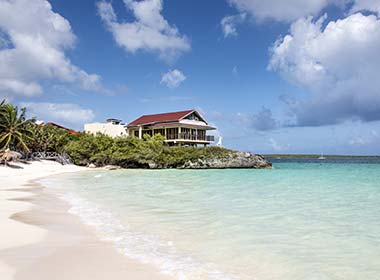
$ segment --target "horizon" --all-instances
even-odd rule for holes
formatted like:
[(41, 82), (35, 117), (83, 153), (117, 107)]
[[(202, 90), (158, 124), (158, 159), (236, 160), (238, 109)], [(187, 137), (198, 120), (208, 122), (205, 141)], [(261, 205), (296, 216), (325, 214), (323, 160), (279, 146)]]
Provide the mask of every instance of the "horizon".
[(257, 154), (312, 155), (379, 156), (380, 152), (380, 81), (377, 77), (380, 69), (380, 2), (361, 0), (318, 0), (306, 3), (296, 0), (292, 6), (277, 0), (271, 0), (261, 4), (256, 0), (226, 0), (217, 2), (160, 0), (87, 0), (79, 1), (35, 0), (0, 1), (0, 100), (4, 98), (15, 105), (27, 107), (29, 116), (48, 122), (53, 122), (81, 131), (85, 123), (102, 122), (108, 118), (119, 118), (128, 123), (143, 115), (197, 109), (212, 126), (218, 128), (214, 135), (223, 137), (223, 147), (250, 151)]

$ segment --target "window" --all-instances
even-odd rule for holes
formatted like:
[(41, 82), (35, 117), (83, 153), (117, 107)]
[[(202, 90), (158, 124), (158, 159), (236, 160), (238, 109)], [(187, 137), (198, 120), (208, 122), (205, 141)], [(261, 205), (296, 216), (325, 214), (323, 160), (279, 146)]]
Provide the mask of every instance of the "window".
[(199, 117), (193, 112), (193, 113), (186, 117), (186, 119), (197, 121), (201, 121)]
[(167, 134), (166, 138), (169, 139), (178, 139), (178, 128), (168, 128), (167, 130)]
[(162, 134), (160, 135), (165, 136), (165, 129), (154, 129), (154, 135), (158, 134)]

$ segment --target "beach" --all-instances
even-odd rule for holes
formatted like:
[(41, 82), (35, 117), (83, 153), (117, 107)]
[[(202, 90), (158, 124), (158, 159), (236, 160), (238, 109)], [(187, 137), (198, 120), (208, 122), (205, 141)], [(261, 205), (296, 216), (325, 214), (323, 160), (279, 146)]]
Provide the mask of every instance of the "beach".
[(0, 270), (1, 280), (94, 279), (159, 279), (235, 280), (349, 279), (377, 279), (380, 272), (379, 234), (380, 228), (378, 217), (380, 201), (379, 183), (380, 179), (380, 163), (378, 159), (327, 159), (322, 162), (317, 159), (275, 160), (273, 169), (179, 170), (175, 169), (159, 170), (127, 169), (111, 171), (98, 168), (90, 169), (45, 161), (19, 165), (24, 169), (0, 167)]
[(0, 166), (0, 274), (2, 280), (19, 279), (37, 280), (50, 279), (150, 279), (169, 279), (152, 266), (139, 263), (126, 257), (117, 251), (112, 243), (101, 240), (91, 228), (81, 223), (78, 217), (68, 213), (70, 206), (53, 193), (34, 181), (38, 179), (63, 173), (71, 173), (85, 170), (85, 168), (69, 165), (63, 166), (55, 162), (47, 161), (40, 161), (26, 164), (16, 163), (14, 168)]
[(246, 280), (343, 279), (352, 280), (361, 279), (376, 280), (380, 272), (380, 224), (378, 218), (380, 199), (379, 185), (380, 179), (380, 162), (376, 159), (336, 159), (330, 158), (322, 161), (317, 159), (276, 160), (273, 169), (182, 170), (178, 169), (155, 170), (127, 169), (108, 171), (97, 169), (92, 172), (79, 172), (67, 175), (63, 174), (41, 180), (46, 188), (62, 193), (61, 197), (71, 205), (70, 212), (80, 217), (81, 221), (94, 228), (99, 235), (113, 242), (120, 251), (131, 259), (152, 265), (175, 279), (224, 280)]

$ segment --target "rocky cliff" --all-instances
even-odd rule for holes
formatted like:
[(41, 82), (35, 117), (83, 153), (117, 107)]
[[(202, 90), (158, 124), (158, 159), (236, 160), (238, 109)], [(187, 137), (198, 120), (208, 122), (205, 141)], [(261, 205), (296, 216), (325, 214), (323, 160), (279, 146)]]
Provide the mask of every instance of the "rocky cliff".
[(169, 148), (162, 151), (149, 154), (147, 158), (132, 158), (120, 159), (112, 156), (112, 154), (109, 156), (100, 160), (86, 162), (86, 165), (90, 167), (103, 167), (110, 170), (122, 168), (163, 169), (169, 169), (173, 168), (182, 169), (215, 169), (238, 168), (252, 168), (256, 169), (271, 168), (272, 164), (260, 155), (256, 155), (248, 152), (242, 152), (216, 147), (203, 148), (181, 147), (176, 148)]
[(236, 168), (252, 168), (257, 169), (268, 168), (272, 168), (272, 164), (260, 155), (256, 155), (251, 153), (245, 152), (232, 152), (224, 157), (213, 157), (201, 159), (198, 159), (194, 161), (188, 161), (184, 164), (177, 167), (184, 169), (213, 169)]

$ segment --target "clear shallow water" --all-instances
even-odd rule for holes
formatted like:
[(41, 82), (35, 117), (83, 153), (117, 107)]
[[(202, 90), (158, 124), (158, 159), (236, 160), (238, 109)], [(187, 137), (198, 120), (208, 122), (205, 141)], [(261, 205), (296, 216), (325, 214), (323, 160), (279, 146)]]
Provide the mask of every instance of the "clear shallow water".
[(114, 241), (116, 246), (127, 255), (143, 262), (154, 264), (164, 272), (172, 275), (179, 279), (256, 279), (260, 280), (275, 279), (287, 280), (306, 279), (380, 279), (380, 163), (375, 161), (366, 162), (351, 160), (310, 161), (274, 162), (274, 170), (150, 170), (92, 171), (46, 179), (42, 183), (58, 189), (72, 205), (72, 212), (79, 215), (87, 223), (95, 226), (103, 237)]

